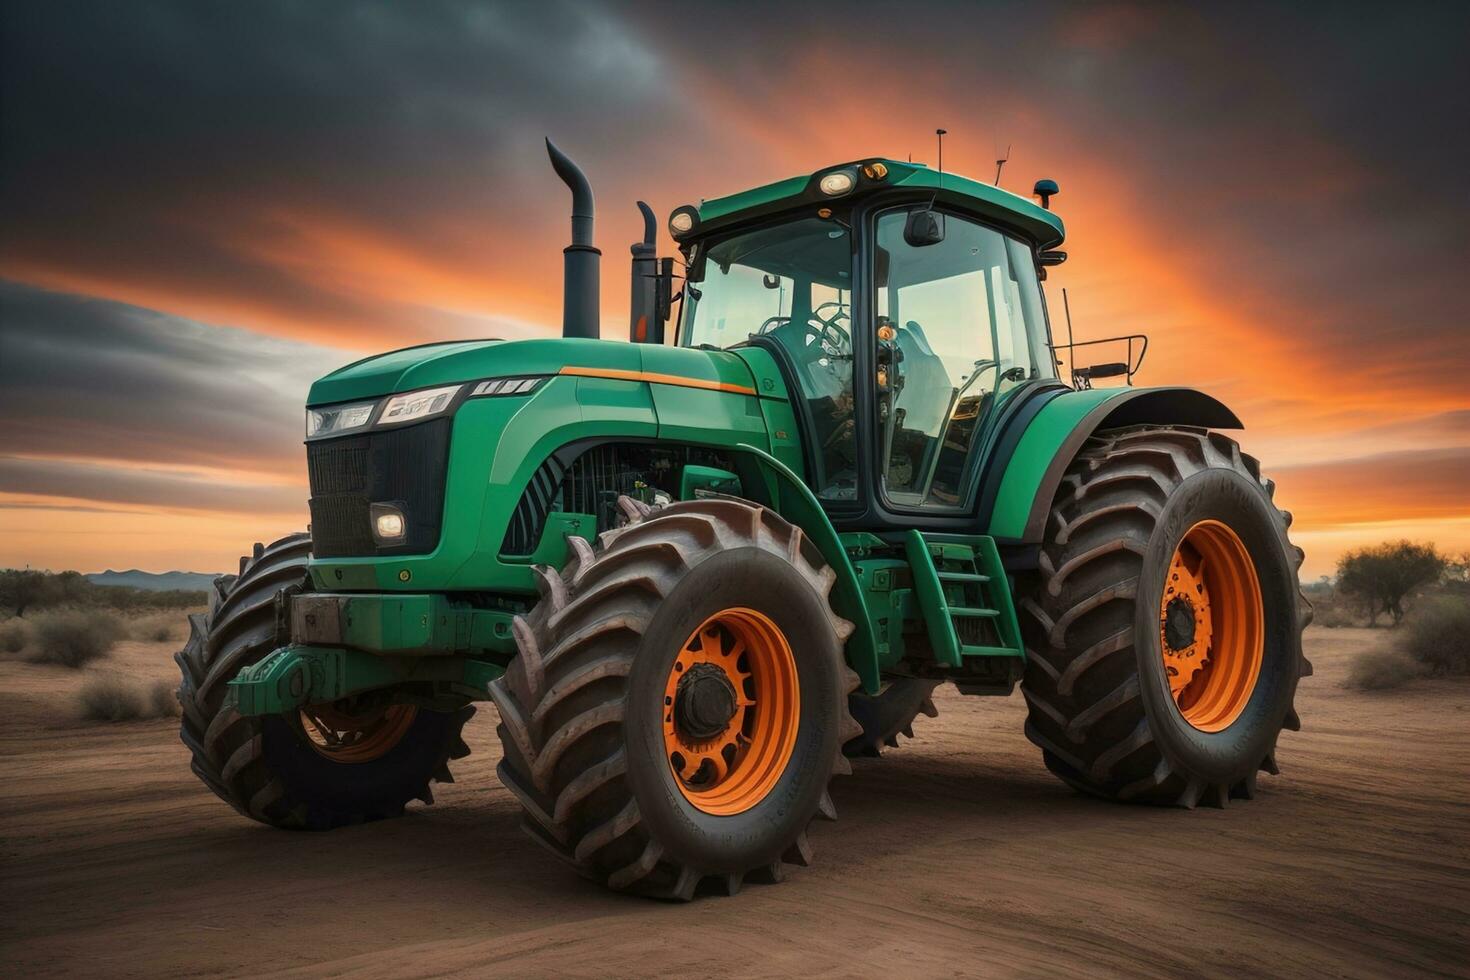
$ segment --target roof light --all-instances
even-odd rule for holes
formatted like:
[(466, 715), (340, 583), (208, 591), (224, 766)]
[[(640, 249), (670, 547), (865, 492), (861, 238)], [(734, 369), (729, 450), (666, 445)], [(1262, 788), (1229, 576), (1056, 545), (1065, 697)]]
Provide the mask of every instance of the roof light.
[(823, 176), (819, 181), (819, 190), (830, 197), (847, 193), (852, 190), (855, 185), (855, 179), (852, 172), (844, 170), (830, 173)]
[(687, 205), (676, 209), (669, 218), (668, 227), (671, 235), (676, 239), (684, 237), (691, 233), (698, 223), (699, 216), (696, 208)]
[(870, 179), (879, 180), (885, 179), (888, 173), (888, 169), (884, 163), (880, 162), (874, 162), (863, 166), (863, 174)]

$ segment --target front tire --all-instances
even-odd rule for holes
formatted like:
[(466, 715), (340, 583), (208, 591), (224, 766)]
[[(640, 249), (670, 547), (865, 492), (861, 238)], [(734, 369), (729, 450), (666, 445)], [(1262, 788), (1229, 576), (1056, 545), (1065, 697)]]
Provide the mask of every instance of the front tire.
[(687, 901), (707, 877), (733, 895), (744, 880), (780, 880), (783, 863), (809, 863), (808, 823), (815, 817), (836, 818), (827, 787), (832, 773), (851, 771), (839, 748), (859, 730), (846, 711), (847, 695), (859, 682), (843, 661), (843, 643), (853, 626), (832, 612), (827, 596), (835, 577), (802, 532), (769, 510), (743, 500), (716, 499), (675, 503), (601, 537), (601, 551), (569, 536), (575, 554), (563, 572), (536, 568), (543, 599), (531, 613), (514, 621), (518, 655), (491, 692), (500, 710), (504, 754), (499, 777), (524, 806), (526, 832), (586, 876), (613, 889)]
[(1297, 681), (1312, 672), (1301, 651), (1301, 634), (1311, 615), (1297, 583), (1302, 554), (1286, 537), (1291, 516), (1273, 506), (1273, 484), (1260, 478), (1257, 462), (1224, 435), (1184, 427), (1139, 427), (1102, 433), (1088, 442), (1067, 472), (1048, 519), (1038, 575), (1020, 604), (1028, 661), (1022, 687), (1029, 709), (1026, 731), (1050, 770), (1076, 789), (1111, 799), (1192, 807), (1201, 802), (1223, 806), (1229, 798), (1254, 796), (1257, 771), (1278, 772), (1274, 749), (1281, 729), (1301, 727), (1293, 705)]
[(266, 546), (256, 545), (252, 557), (242, 558), (240, 574), (216, 578), (207, 614), (190, 616), (191, 634), (185, 648), (174, 656), (182, 675), (178, 696), (182, 709), (180, 738), (191, 752), (191, 769), (210, 790), (246, 817), (281, 828), (319, 830), (401, 815), (410, 800), (432, 803), (431, 781), (452, 782), (447, 762), (469, 754), (460, 734), (474, 708), (448, 712), (349, 701), (313, 706), (285, 715), (246, 718), (226, 703), (227, 682), (243, 670), (289, 642), (283, 600), (310, 587), (306, 571), (312, 545), (308, 534), (294, 534)]

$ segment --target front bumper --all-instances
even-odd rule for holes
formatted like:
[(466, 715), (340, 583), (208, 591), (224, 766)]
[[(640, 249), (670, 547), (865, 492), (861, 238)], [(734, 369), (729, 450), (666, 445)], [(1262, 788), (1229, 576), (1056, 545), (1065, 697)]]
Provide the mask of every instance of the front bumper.
[(341, 646), (376, 654), (424, 656), (448, 656), (486, 654), (513, 655), (514, 645), (511, 623), (514, 615), (511, 611), (476, 608), (441, 594), (353, 594), (309, 593), (292, 596), (290, 603), (291, 643), (314, 646)]
[(369, 595), (307, 593), (289, 598), (290, 644), (240, 671), (229, 683), (230, 695), (239, 714), (250, 716), (278, 714), (309, 704), (327, 703), (371, 691), (399, 687), (398, 700), (409, 694), (417, 702), (484, 700), (491, 681), (500, 676), (514, 649), (510, 611), (476, 608), (439, 594)]

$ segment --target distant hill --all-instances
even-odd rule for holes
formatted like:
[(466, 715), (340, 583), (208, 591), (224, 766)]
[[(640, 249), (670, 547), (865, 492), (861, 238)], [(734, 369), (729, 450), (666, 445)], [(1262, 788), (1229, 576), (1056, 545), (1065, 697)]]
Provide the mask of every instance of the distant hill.
[(103, 572), (87, 574), (85, 578), (95, 584), (103, 586), (120, 586), (152, 591), (170, 591), (174, 590), (195, 591), (207, 590), (217, 575), (208, 573), (173, 571), (162, 573), (150, 573), (135, 569), (123, 571), (108, 570)]

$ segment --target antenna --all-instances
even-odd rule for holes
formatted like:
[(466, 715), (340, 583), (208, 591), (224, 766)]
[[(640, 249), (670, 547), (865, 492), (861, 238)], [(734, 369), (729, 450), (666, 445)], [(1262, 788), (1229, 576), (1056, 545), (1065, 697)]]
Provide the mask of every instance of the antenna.
[(1068, 330), (1069, 372), (1072, 377), (1073, 388), (1075, 385), (1075, 344), (1067, 290), (1064, 286), (1062, 290), (1064, 305), (1064, 309)]
[(999, 187), (1001, 176), (1002, 168), (1008, 160), (1011, 150), (1011, 144), (1008, 143), (1005, 154), (996, 160), (996, 173), (994, 185)]
[(937, 167), (939, 174), (943, 175), (943, 137), (947, 134), (947, 130), (941, 128), (935, 129), (938, 145), (938, 165)]

